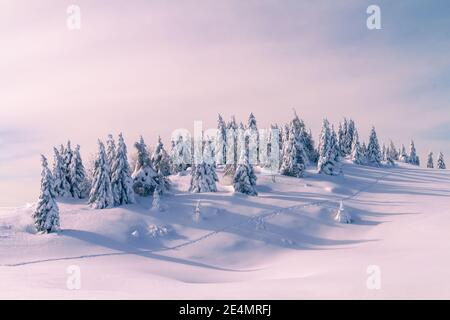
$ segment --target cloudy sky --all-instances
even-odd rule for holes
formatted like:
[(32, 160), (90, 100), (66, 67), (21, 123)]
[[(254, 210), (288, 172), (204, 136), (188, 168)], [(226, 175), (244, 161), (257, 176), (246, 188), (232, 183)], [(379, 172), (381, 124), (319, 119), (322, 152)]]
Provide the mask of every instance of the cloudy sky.
[[(242, 0), (126, 1), (97, 0), (65, 2), (59, 0), (49, 1), (0, 0), (0, 184), (0, 206), (14, 206), (35, 201), (38, 194), (40, 170), (39, 153), (51, 156), (52, 147), (69, 139), (81, 145), (83, 158), (87, 159), (95, 150), (97, 138), (123, 131), (129, 146), (141, 133), (152, 145), (159, 133), (166, 142), (175, 128), (193, 129), (194, 120), (203, 120), (205, 128), (214, 127), (218, 111), (226, 118), (234, 115), (244, 122), (251, 111), (256, 115), (260, 127), (289, 121), (294, 107), (317, 137), (322, 118), (326, 116), (335, 123), (345, 116), (355, 119), (362, 138), (366, 138), (372, 125), (376, 126), (381, 142), (392, 138), (397, 145), (408, 144), (412, 137), (423, 160), (429, 150), (445, 152), (450, 163), (450, 3), (446, 0), (418, 1), (361, 1)], [(75, 3), (81, 10), (81, 29), (73, 32), (67, 28), (67, 6)], [(368, 30), (366, 9), (371, 3), (381, 7), (381, 30)]]

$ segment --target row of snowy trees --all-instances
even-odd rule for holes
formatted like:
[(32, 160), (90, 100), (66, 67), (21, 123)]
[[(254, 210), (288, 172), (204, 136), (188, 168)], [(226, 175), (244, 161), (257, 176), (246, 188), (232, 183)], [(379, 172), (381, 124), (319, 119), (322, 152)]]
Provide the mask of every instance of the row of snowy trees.
[[(444, 160), (444, 156), (442, 152), (440, 152), (439, 155), (436, 166), (439, 169), (446, 169), (445, 161)], [(428, 153), (427, 168), (434, 168), (433, 152)]]
[[(87, 175), (80, 154), (80, 146), (72, 149), (70, 141), (65, 145), (54, 149), (53, 171), (48, 170), (47, 160), (43, 156), (42, 165), (41, 193), (35, 215), (36, 226), (39, 231), (48, 232), (58, 225), (56, 197), (88, 198), (88, 203), (94, 208), (101, 209), (135, 202), (135, 194), (142, 196), (153, 195), (153, 205), (159, 207), (159, 196), (170, 189), (170, 185), (167, 176), (174, 174), (184, 174), (189, 167), (191, 175), (190, 192), (216, 192), (219, 179), (216, 172), (217, 166), (224, 166), (224, 175), (232, 178), (234, 191), (250, 195), (257, 195), (254, 164), (268, 168), (270, 172), (299, 178), (303, 176), (307, 166), (317, 166), (317, 173), (335, 175), (342, 173), (340, 158), (349, 158), (356, 164), (378, 166), (383, 164), (393, 165), (395, 160), (417, 165), (421, 164), (412, 140), (408, 154), (404, 146), (397, 150), (392, 141), (381, 149), (374, 126), (371, 131), (368, 144), (360, 143), (357, 129), (354, 121), (345, 119), (339, 124), (337, 132), (327, 119), (324, 118), (317, 149), (310, 131), (294, 110), (294, 118), (285, 125), (272, 124), (270, 130), (258, 130), (256, 119), (251, 112), (246, 125), (236, 122), (234, 116), (227, 124), (219, 114), (217, 130), (212, 137), (205, 134), (195, 141), (188, 135), (179, 134), (172, 137), (170, 154), (166, 151), (160, 137), (152, 154), (141, 136), (135, 144), (136, 154), (131, 166), (128, 160), (127, 147), (121, 134), (119, 134), (117, 144), (112, 135), (107, 136), (106, 145), (99, 139), (98, 148), (92, 167)], [(442, 152), (437, 163), (437, 168), (446, 169)], [(427, 167), (434, 167), (431, 152), (428, 158)]]
[(79, 145), (72, 149), (70, 140), (68, 141), (66, 146), (60, 145), (59, 151), (55, 146), (54, 149), (54, 157), (52, 174), (53, 176), (53, 190), (55, 195), (64, 197), (69, 196), (76, 198), (84, 198), (89, 189), (89, 185), (86, 177), (86, 173), (81, 158)]

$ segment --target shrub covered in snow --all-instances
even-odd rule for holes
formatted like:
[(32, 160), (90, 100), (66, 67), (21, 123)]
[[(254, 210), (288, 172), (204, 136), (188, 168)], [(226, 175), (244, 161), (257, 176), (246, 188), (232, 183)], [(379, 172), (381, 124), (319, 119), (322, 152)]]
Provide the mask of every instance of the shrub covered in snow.
[(163, 237), (168, 235), (172, 232), (172, 228), (170, 226), (158, 225), (149, 225), (148, 228), (148, 235), (152, 237), (152, 238), (156, 238)]
[(343, 201), (340, 201), (340, 205), (338, 210), (335, 215), (334, 220), (340, 223), (348, 224), (352, 223), (351, 215), (344, 209)]

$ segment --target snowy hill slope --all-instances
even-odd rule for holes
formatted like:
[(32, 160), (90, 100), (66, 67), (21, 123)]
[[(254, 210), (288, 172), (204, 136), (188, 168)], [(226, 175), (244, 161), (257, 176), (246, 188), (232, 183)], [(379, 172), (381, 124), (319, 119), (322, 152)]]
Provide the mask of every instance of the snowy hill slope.
[[(394, 168), (377, 168), (358, 166), (345, 163), (343, 176), (331, 177), (309, 172), (304, 179), (276, 176), (275, 183), (269, 175), (258, 174), (258, 198), (233, 194), (228, 186), (220, 184), (218, 193), (192, 194), (187, 192), (189, 176), (170, 177), (175, 191), (160, 199), (167, 207), (164, 212), (151, 212), (151, 198), (139, 198), (137, 204), (105, 210), (91, 210), (84, 202), (59, 201), (62, 230), (60, 234), (34, 235), (31, 218), (32, 206), (0, 209), (0, 298), (166, 298), (171, 299), (188, 298), (360, 298), (450, 298), (450, 171), (433, 170), (404, 165)], [(68, 277), (67, 267), (77, 265), (81, 272), (81, 289), (69, 290), (66, 285)], [(333, 219), (341, 199), (354, 224), (339, 224)], [(367, 285), (369, 265), (380, 271), (380, 289), (369, 289)], [(193, 220), (194, 209), (199, 200), (201, 210), (200, 221)]]

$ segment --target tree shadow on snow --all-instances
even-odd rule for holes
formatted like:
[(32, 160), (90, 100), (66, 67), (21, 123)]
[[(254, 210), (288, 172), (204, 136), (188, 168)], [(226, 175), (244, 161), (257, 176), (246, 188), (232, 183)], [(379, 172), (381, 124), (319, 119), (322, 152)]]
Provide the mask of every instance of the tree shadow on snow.
[(110, 249), (116, 251), (110, 253), (96, 254), (81, 256), (78, 258), (86, 258), (104, 256), (104, 257), (122, 255), (135, 255), (149, 259), (156, 259), (162, 261), (175, 263), (190, 266), (215, 270), (219, 271), (238, 272), (247, 272), (247, 270), (236, 270), (228, 268), (224, 268), (190, 260), (167, 256), (157, 253), (165, 249), (153, 250), (140, 250), (128, 245), (115, 240), (93, 232), (79, 230), (67, 229), (62, 231), (62, 235), (92, 244), (98, 246)]

